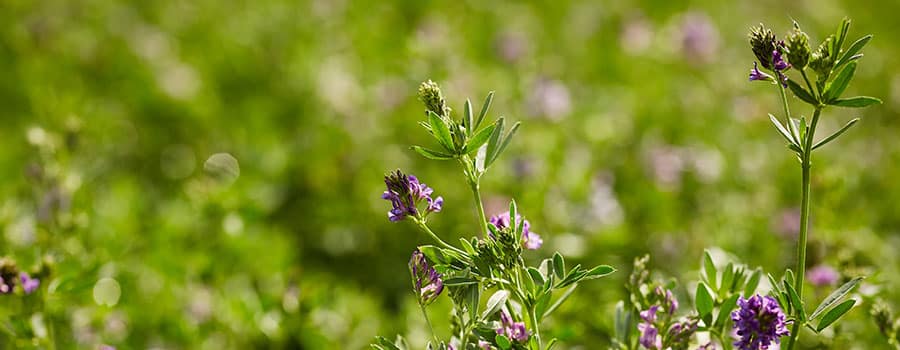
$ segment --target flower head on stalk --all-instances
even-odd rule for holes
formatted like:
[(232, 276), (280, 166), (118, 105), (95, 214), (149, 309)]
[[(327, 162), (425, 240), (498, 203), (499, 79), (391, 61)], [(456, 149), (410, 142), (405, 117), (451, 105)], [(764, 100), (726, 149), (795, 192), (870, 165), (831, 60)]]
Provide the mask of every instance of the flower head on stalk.
[(511, 340), (523, 343), (528, 340), (529, 335), (524, 323), (525, 322), (515, 322), (509, 314), (505, 311), (501, 311), (500, 314), (501, 323), (500, 328), (496, 329), (497, 334), (504, 335)]
[(392, 208), (388, 213), (389, 220), (393, 222), (401, 221), (408, 216), (419, 217), (420, 213), (418, 206), (424, 200), (427, 204), (425, 214), (441, 211), (443, 203), (443, 197), (432, 198), (433, 189), (422, 183), (413, 175), (407, 175), (398, 170), (385, 176), (384, 180), (387, 188), (382, 195), (382, 199), (389, 200), (392, 204)]
[[(524, 219), (521, 215), (517, 214), (516, 217), (516, 221), (517, 225), (522, 225), (522, 246), (527, 249), (532, 250), (536, 250), (542, 246), (543, 241), (539, 234), (530, 231), (530, 225), (529, 221)], [(511, 227), (511, 220), (509, 211), (508, 211), (501, 214), (492, 216), (489, 220), (489, 223), (498, 229), (501, 230)]]
[(786, 327), (785, 316), (775, 299), (769, 296), (761, 296), (757, 294), (747, 299), (741, 297), (738, 301), (739, 309), (732, 312), (732, 318), (738, 339), (733, 345), (741, 350), (767, 350), (771, 344), (780, 344), (780, 337), (791, 334)]
[(440, 274), (436, 272), (434, 268), (428, 264), (424, 254), (420, 250), (416, 249), (412, 254), (409, 264), (409, 268), (412, 276), (414, 289), (416, 293), (418, 302), (423, 306), (427, 305), (434, 301), (443, 291), (443, 282)]

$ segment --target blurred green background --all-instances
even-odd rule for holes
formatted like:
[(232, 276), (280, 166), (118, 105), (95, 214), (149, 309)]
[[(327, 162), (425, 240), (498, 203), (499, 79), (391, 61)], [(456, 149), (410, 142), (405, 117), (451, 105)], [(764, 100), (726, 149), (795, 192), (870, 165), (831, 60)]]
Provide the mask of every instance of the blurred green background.
[[(546, 244), (526, 257), (536, 260), (556, 250), (586, 265), (607, 263), (620, 269), (615, 277), (587, 283), (545, 326), (569, 348), (602, 349), (610, 342), (613, 306), (624, 294), (623, 284), (634, 256), (650, 253), (660, 278), (696, 279), (702, 250), (709, 246), (773, 273), (793, 265), (800, 193), (798, 164), (767, 120), (766, 113), (781, 110), (774, 87), (746, 81), (753, 59), (745, 37), (749, 27), (763, 21), (783, 35), (796, 18), (817, 45), (845, 15), (853, 19), (851, 38), (874, 34), (848, 93), (881, 97), (885, 104), (866, 109), (827, 109), (819, 127), (824, 136), (855, 116), (863, 122), (814, 158), (810, 265), (827, 264), (847, 275), (869, 274), (861, 293), (898, 302), (900, 206), (899, 75), (897, 1), (553, 1), (526, 3), (391, 1), (125, 1), (3, 0), (0, 7), (0, 252), (27, 268), (50, 256), (56, 263), (39, 322), (72, 349), (109, 344), (121, 348), (210, 349), (233, 348), (361, 349), (376, 335), (404, 334), (420, 347), (429, 335), (410, 292), (406, 262), (415, 246), (429, 241), (408, 223), (391, 224), (386, 218), (388, 203), (380, 199), (383, 173), (398, 168), (415, 174), (446, 199), (444, 211), (432, 218), (433, 228), (450, 241), (476, 233), (474, 210), (457, 163), (424, 160), (407, 147), (431, 142), (417, 123), (424, 115), (414, 93), (421, 80), (437, 80), (455, 111), (470, 97), (477, 107), (489, 90), (497, 91), (491, 113), (524, 122), (515, 141), (481, 182), (489, 214), (498, 213), (512, 196)], [(806, 348), (886, 349), (863, 303), (835, 337), (821, 344), (807, 336)], [(105, 303), (94, 295), (100, 278), (112, 278), (121, 289), (121, 297)], [(444, 297), (431, 310), (439, 334), (449, 336), (447, 321), (437, 320), (451, 305)], [(821, 300), (824, 290), (809, 289), (807, 298)], [(678, 291), (686, 304), (688, 287)]]

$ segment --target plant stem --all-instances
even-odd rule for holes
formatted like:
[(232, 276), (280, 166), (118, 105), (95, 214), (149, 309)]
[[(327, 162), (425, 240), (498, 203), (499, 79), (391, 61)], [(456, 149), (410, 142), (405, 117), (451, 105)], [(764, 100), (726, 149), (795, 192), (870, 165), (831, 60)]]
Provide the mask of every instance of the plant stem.
[[(808, 133), (806, 136), (801, 159), (802, 177), (802, 191), (800, 233), (799, 234), (795, 285), (794, 287), (798, 294), (802, 297), (805, 275), (806, 253), (809, 225), (810, 199), (811, 195), (810, 187), (811, 179), (810, 173), (813, 139), (822, 107), (816, 105)], [(798, 338), (801, 327), (801, 322), (795, 322), (793, 326), (787, 346), (787, 350), (792, 350)]]
[(533, 306), (530, 307), (528, 312), (534, 333), (534, 336), (538, 346), (539, 350), (542, 348), (542, 343), (540, 333), (540, 328), (538, 320), (538, 316), (536, 315), (536, 311)]
[(436, 335), (433, 327), (430, 321), (426, 311), (425, 306), (420, 303), (419, 305), (425, 319), (426, 323), (428, 326), (432, 335), (432, 337), (435, 342), (436, 347), (439, 343), (438, 339)]
[(413, 219), (417, 225), (421, 230), (425, 232), (441, 246), (445, 248), (453, 250), (458, 253), (465, 254), (463, 251), (447, 243), (439, 238), (427, 225), (424, 220), (417, 218)]
[(479, 183), (477, 179), (473, 180), (475, 181), (470, 181), (470, 187), (473, 194), (474, 200), (476, 204), (478, 217), (480, 221), (479, 225), (482, 233), (482, 237), (486, 237), (488, 233), (487, 225), (487, 221), (480, 193), (480, 187)]

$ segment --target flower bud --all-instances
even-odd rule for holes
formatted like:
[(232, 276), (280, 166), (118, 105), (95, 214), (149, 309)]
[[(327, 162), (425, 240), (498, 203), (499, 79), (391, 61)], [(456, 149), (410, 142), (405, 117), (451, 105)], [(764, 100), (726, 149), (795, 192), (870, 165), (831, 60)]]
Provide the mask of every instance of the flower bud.
[(827, 38), (817, 49), (811, 56), (809, 63), (809, 67), (813, 69), (820, 77), (827, 77), (830, 73), (833, 66), (834, 60), (831, 56), (829, 47), (831, 46), (834, 39), (833, 35)]
[(773, 32), (762, 24), (757, 27), (752, 28), (749, 34), (749, 40), (751, 48), (757, 59), (764, 68), (771, 70), (773, 69), (772, 63), (773, 53), (776, 49), (775, 42), (776, 42), (776, 38)]
[(787, 45), (788, 52), (787, 57), (790, 64), (798, 69), (803, 69), (809, 62), (811, 51), (808, 40), (808, 35), (800, 30), (799, 26), (795, 23), (794, 28), (790, 34), (788, 34)]
[(428, 80), (420, 85), (418, 92), (418, 96), (421, 102), (425, 105), (426, 109), (440, 116), (449, 116), (450, 108), (446, 104), (438, 84), (430, 80)]

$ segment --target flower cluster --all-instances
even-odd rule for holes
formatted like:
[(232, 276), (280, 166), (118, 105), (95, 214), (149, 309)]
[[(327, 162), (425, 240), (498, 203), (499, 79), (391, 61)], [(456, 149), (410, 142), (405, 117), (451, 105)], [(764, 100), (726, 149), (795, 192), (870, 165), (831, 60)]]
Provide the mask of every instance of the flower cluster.
[(32, 278), (27, 272), (20, 272), (15, 262), (12, 259), (4, 258), (0, 260), (0, 294), (9, 294), (13, 293), (16, 285), (16, 282), (19, 281), (25, 294), (30, 294), (36, 291), (40, 285), (40, 280), (37, 278)]
[(501, 310), (500, 315), (501, 324), (500, 327), (496, 329), (497, 334), (506, 336), (508, 338), (513, 341), (523, 343), (528, 340), (529, 335), (524, 323), (525, 322), (515, 322), (507, 312)]
[[(539, 234), (531, 231), (529, 221), (524, 219), (521, 215), (516, 214), (516, 225), (522, 225), (522, 246), (527, 249), (531, 250), (535, 250), (541, 247), (543, 241)], [(503, 230), (511, 227), (510, 222), (511, 221), (509, 210), (499, 215), (493, 215), (488, 222), (499, 230)]]
[(761, 296), (757, 294), (748, 299), (740, 298), (738, 302), (739, 309), (732, 312), (732, 318), (736, 332), (739, 338), (734, 344), (739, 350), (767, 350), (771, 344), (780, 344), (780, 337), (791, 334), (786, 327), (785, 316), (775, 298), (768, 296)]
[[(750, 34), (750, 41), (751, 47), (759, 62), (762, 67), (775, 73), (778, 77), (779, 82), (786, 86), (788, 77), (782, 73), (790, 68), (791, 64), (786, 61), (783, 56), (787, 50), (784, 41), (777, 41), (775, 35), (761, 24), (760, 26), (753, 29)], [(759, 70), (756, 62), (754, 62), (754, 66), (749, 75), (749, 81), (774, 81), (772, 76)]]
[(431, 196), (434, 190), (423, 183), (420, 183), (414, 175), (407, 175), (398, 170), (393, 173), (386, 175), (384, 179), (387, 189), (382, 195), (382, 199), (389, 200), (392, 204), (392, 208), (388, 213), (389, 220), (393, 222), (401, 221), (408, 216), (418, 218), (420, 212), (418, 208), (419, 204), (425, 199), (427, 205), (425, 213), (440, 212), (443, 204), (443, 198), (439, 196), (434, 199)]
[(414, 289), (416, 293), (418, 302), (422, 305), (427, 305), (434, 301), (442, 292), (444, 288), (443, 282), (440, 275), (433, 267), (429, 265), (424, 254), (417, 248), (412, 254), (409, 263), (409, 267), (412, 277)]
[[(648, 308), (639, 313), (640, 322), (637, 326), (640, 333), (639, 342), (644, 348), (657, 350), (666, 348), (681, 348), (676, 345), (686, 345), (697, 328), (698, 319), (689, 317), (683, 318), (669, 326), (669, 320), (673, 317), (679, 306), (678, 302), (671, 291), (657, 286), (649, 297), (656, 301)], [(668, 326), (665, 337), (660, 332), (661, 328), (665, 330)], [(664, 345), (663, 338), (667, 339)]]

